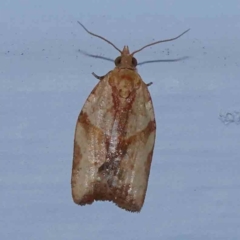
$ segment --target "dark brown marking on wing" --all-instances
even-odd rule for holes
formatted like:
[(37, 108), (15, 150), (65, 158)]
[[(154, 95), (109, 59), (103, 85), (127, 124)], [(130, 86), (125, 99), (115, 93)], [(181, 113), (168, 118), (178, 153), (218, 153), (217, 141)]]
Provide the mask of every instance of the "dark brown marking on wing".
[(88, 194), (84, 195), (80, 202), (75, 202), (80, 205), (92, 204), (93, 203), (95, 199), (94, 200), (94, 195), (92, 194)]
[(129, 194), (128, 193), (131, 186), (128, 184), (114, 187), (114, 186), (109, 187), (109, 184), (105, 183), (103, 185), (102, 181), (101, 183), (95, 183), (94, 188), (94, 198), (95, 200), (106, 201), (111, 201), (113, 202), (121, 208), (122, 208), (128, 211), (135, 212), (139, 212), (141, 208), (141, 206), (137, 205), (133, 198), (129, 198)]
[(78, 122), (84, 125), (90, 125), (91, 123), (88, 117), (87, 113), (86, 113), (83, 111), (82, 110), (78, 118)]
[(150, 169), (152, 160), (153, 152), (153, 148), (152, 150), (148, 155), (147, 161), (145, 163), (145, 173), (147, 177), (148, 177), (150, 173)]
[(92, 124), (87, 114), (88, 113), (86, 113), (82, 111), (79, 116), (78, 121), (82, 126), (86, 132), (87, 135), (90, 136), (94, 136), (96, 142), (101, 143), (103, 140), (104, 138), (107, 142), (106, 134), (103, 133), (102, 130)]
[(74, 139), (74, 152), (73, 161), (74, 159), (72, 168), (73, 170), (78, 168), (76, 167), (80, 165), (81, 158), (82, 160), (82, 155), (80, 147), (76, 142)]

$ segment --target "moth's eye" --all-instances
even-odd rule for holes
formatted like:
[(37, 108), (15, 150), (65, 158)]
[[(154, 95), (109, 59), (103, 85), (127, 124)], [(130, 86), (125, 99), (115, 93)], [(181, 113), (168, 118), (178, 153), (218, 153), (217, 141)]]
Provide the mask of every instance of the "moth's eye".
[(138, 63), (137, 62), (137, 61), (133, 56), (132, 60), (132, 64), (135, 68), (136, 67)]
[(116, 58), (115, 61), (115, 66), (116, 66), (120, 65), (121, 61), (121, 56), (120, 56)]

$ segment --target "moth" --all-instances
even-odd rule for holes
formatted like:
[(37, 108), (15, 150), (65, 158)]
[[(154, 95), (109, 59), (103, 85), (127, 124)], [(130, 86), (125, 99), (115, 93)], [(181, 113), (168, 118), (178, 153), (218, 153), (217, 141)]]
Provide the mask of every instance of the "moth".
[(94, 72), (93, 74), (99, 81), (88, 97), (81, 111), (76, 124), (74, 143), (74, 150), (71, 183), (73, 201), (77, 204), (82, 205), (91, 204), (95, 201), (111, 201), (121, 208), (131, 212), (140, 212), (143, 205), (147, 189), (149, 176), (153, 153), (156, 133), (156, 125), (153, 106), (148, 87), (151, 83), (146, 84), (137, 72), (137, 61), (133, 55), (149, 46), (163, 42), (173, 41), (186, 33), (189, 29), (173, 39), (162, 40), (149, 44), (131, 53), (130, 52), (128, 46), (124, 46), (123, 50), (118, 49), (115, 45), (106, 39), (87, 30), (84, 25), (78, 22), (88, 33), (105, 41), (111, 45), (120, 52), (120, 56), (115, 59), (115, 68), (109, 72), (104, 76), (97, 76)]

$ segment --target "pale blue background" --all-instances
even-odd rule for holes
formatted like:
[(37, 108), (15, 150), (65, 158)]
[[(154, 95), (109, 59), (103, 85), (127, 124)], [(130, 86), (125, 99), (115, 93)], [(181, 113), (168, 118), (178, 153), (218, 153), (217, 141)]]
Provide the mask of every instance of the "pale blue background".
[[(240, 111), (240, 46), (240, 2), (222, 0), (208, 1), (176, 0), (66, 1), (2, 0), (0, 4), (0, 240), (6, 240), (80, 240), (96, 239), (113, 240), (133, 239), (204, 240), (240, 240), (240, 125), (233, 123), (226, 126), (219, 119), (219, 113), (224, 112)], [(154, 40), (174, 37), (190, 27), (191, 31), (176, 41), (157, 45), (136, 54), (138, 61), (175, 58), (189, 56), (188, 60), (172, 63), (157, 63), (144, 65), (138, 68), (144, 82), (154, 82), (150, 89), (154, 104), (157, 124), (157, 136), (148, 190), (144, 206), (140, 214), (133, 214), (120, 209), (111, 203), (95, 203), (91, 206), (81, 207), (74, 204), (71, 199), (70, 182), (74, 131), (77, 117), (88, 95), (98, 81), (91, 74), (92, 71), (102, 76), (113, 68), (113, 63), (102, 60), (89, 58), (80, 54), (78, 49), (112, 58), (118, 57), (118, 53), (113, 47), (104, 42), (89, 35), (76, 23), (78, 19), (90, 30), (107, 38), (121, 48), (127, 44), (132, 51)]]

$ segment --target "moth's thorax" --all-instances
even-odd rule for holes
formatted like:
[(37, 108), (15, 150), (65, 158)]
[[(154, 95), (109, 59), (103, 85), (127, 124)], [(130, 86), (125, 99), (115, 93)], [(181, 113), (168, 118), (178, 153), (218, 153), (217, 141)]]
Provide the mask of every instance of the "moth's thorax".
[(127, 98), (139, 88), (142, 82), (141, 78), (140, 77), (136, 71), (129, 69), (127, 69), (123, 68), (123, 69), (116, 67), (111, 73), (109, 76), (109, 83), (112, 88), (116, 89), (116, 93), (122, 98)]

